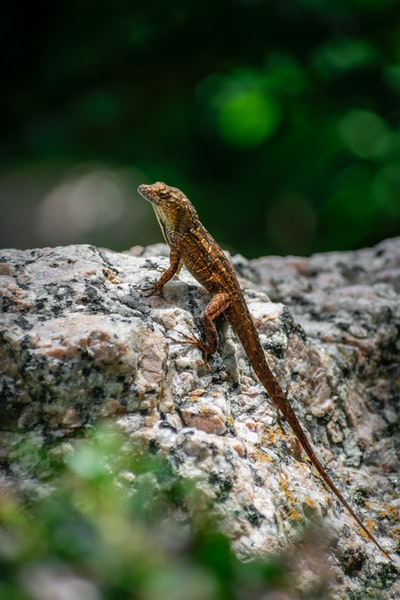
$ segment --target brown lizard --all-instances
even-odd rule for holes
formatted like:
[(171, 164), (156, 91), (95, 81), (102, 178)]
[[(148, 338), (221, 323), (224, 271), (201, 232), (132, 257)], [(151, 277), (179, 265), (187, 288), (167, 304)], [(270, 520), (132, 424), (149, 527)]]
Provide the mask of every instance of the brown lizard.
[(183, 264), (202, 286), (213, 296), (206, 309), (203, 317), (207, 342), (195, 341), (205, 354), (206, 358), (217, 350), (218, 336), (214, 321), (223, 312), (241, 341), (252, 367), (276, 408), (283, 414), (308, 457), (326, 484), (352, 516), (371, 541), (378, 547), (385, 557), (391, 559), (388, 553), (384, 550), (375, 537), (357, 515), (321, 464), (287, 398), (269, 367), (255, 326), (233, 267), (221, 248), (201, 223), (194, 207), (182, 191), (161, 182), (157, 182), (151, 185), (139, 185), (138, 190), (139, 194), (151, 203), (166, 241), (170, 248), (170, 266), (149, 290), (149, 296), (159, 290), (177, 273)]

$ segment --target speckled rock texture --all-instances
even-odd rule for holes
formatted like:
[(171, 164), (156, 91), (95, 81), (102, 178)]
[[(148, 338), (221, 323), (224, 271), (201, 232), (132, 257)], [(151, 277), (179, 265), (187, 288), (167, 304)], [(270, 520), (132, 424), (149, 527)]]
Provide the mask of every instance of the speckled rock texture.
[[(210, 503), (222, 529), (229, 535), (240, 558), (258, 557), (281, 551), (293, 551), (302, 579), (303, 597), (307, 597), (307, 587), (322, 578), (330, 580), (333, 598), (400, 598), (399, 555), (400, 542), (399, 500), (400, 286), (400, 238), (388, 240), (371, 249), (313, 255), (309, 258), (271, 257), (248, 261), (239, 256), (233, 259), (270, 364), (312, 440), (317, 453), (354, 508), (394, 558), (391, 564), (360, 534), (357, 525), (317, 477), (285, 422), (281, 422), (254, 374), (235, 335), (223, 319), (219, 319), (220, 347), (207, 366), (198, 347), (187, 343), (187, 338), (201, 335), (201, 316), (209, 297), (185, 269), (164, 288), (163, 294), (147, 297), (143, 290), (168, 266), (167, 246), (135, 247), (123, 254), (86, 246), (0, 251), (0, 456), (5, 467), (1, 479), (22, 486), (27, 476), (13, 459), (13, 450), (25, 436), (31, 436), (39, 449), (49, 438), (60, 445), (100, 419), (113, 420), (129, 441), (167, 456), (177, 474), (191, 481)], [(320, 535), (319, 544), (298, 545), (315, 521)]]

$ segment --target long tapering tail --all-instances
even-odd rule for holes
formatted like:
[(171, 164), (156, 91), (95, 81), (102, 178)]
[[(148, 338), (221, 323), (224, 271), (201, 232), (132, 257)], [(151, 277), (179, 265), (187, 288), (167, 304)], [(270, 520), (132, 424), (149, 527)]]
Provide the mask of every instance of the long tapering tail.
[(392, 560), (389, 554), (383, 548), (372, 533), (361, 520), (339, 490), (328, 474), (316, 455), (308, 439), (306, 434), (289, 402), (272, 372), (270, 370), (266, 363), (261, 372), (256, 374), (265, 388), (271, 400), (276, 407), (283, 415), (290, 426), (311, 462), (316, 469), (326, 485), (330, 489), (369, 538), (379, 549), (384, 556), (390, 560)]

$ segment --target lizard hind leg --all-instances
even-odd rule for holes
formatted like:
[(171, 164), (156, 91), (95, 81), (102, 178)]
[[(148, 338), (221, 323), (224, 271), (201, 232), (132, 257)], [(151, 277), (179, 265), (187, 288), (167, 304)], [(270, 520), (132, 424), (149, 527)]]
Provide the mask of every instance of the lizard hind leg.
[(188, 343), (197, 346), (202, 351), (205, 361), (207, 362), (209, 356), (215, 353), (217, 349), (219, 341), (218, 333), (214, 322), (217, 317), (226, 310), (229, 304), (229, 299), (226, 294), (222, 293), (213, 296), (206, 308), (203, 317), (203, 323), (205, 331), (206, 341), (193, 337), (182, 334), (182, 338), (179, 340), (171, 338), (175, 343)]

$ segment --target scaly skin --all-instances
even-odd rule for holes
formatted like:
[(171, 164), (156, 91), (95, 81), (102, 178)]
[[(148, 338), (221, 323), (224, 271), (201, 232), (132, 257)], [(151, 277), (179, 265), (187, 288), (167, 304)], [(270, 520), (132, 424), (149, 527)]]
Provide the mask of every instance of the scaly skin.
[(187, 197), (179, 189), (171, 187), (159, 181), (151, 185), (139, 185), (138, 191), (153, 207), (166, 241), (170, 248), (170, 265), (159, 280), (150, 288), (150, 294), (160, 290), (179, 270), (183, 263), (203, 287), (213, 296), (204, 313), (204, 321), (207, 343), (197, 342), (207, 357), (216, 351), (218, 344), (218, 335), (213, 321), (223, 312), (240, 340), (256, 374), (274, 405), (279, 409), (289, 424), (308, 457), (327, 486), (336, 496), (372, 542), (376, 545), (385, 557), (391, 559), (388, 553), (384, 550), (375, 537), (357, 515), (325, 470), (312, 447), (303, 429), (287, 398), (269, 367), (253, 321), (233, 267), (220, 247), (201, 223), (195, 209)]

